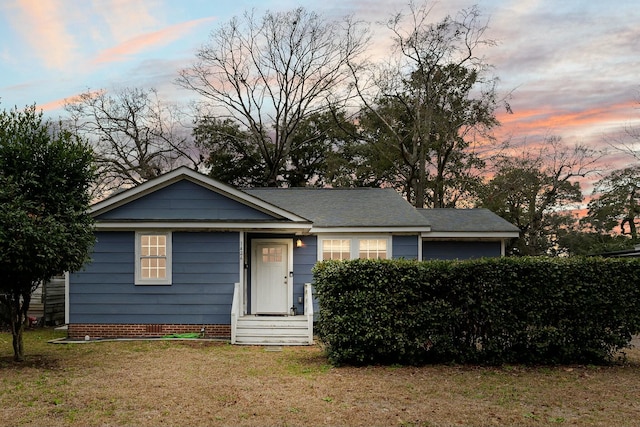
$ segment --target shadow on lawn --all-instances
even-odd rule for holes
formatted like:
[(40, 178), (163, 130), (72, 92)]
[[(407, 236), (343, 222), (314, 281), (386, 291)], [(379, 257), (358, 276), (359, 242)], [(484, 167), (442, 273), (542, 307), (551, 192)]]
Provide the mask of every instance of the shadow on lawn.
[(49, 355), (30, 354), (25, 356), (25, 360), (21, 362), (16, 362), (13, 360), (13, 356), (0, 356), (0, 370), (5, 369), (19, 370), (28, 369), (37, 369), (56, 370), (61, 369), (60, 360)]

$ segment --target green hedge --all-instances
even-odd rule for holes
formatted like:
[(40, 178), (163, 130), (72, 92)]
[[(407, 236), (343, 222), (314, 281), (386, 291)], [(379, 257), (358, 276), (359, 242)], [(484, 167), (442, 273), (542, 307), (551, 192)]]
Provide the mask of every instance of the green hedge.
[(332, 364), (392, 364), (463, 363), (497, 364), (510, 363), (540, 364), (601, 363), (611, 360), (617, 351), (629, 345), (632, 335), (640, 331), (640, 259), (566, 258), (525, 258), (484, 259), (469, 261), (433, 261), (381, 260), (328, 261), (319, 263), (314, 268), (315, 288), (320, 308), (316, 332), (325, 346)]

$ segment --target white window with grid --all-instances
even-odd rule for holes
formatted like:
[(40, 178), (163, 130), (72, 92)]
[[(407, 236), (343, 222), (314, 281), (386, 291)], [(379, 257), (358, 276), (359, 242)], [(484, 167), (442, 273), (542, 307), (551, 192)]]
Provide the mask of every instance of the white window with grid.
[(171, 284), (171, 233), (147, 232), (138, 232), (136, 235), (136, 279), (135, 283), (138, 285), (167, 285)]
[(350, 251), (350, 243), (351, 243), (349, 239), (323, 239), (322, 242), (322, 260), (343, 260), (350, 259), (351, 256)]
[(281, 263), (283, 259), (283, 247), (264, 247), (261, 252), (262, 258), (262, 263), (266, 264), (271, 263)]
[(345, 260), (361, 258), (362, 259), (387, 259), (391, 257), (390, 248), (391, 236), (328, 236), (319, 237), (318, 260)]
[(387, 239), (359, 239), (359, 259), (387, 259)]

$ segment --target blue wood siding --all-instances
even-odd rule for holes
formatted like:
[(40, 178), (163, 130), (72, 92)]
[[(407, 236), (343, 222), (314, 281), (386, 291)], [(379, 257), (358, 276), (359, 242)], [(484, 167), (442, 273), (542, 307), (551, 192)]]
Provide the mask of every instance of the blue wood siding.
[(96, 220), (171, 220), (175, 219), (184, 220), (263, 220), (275, 219), (273, 217), (187, 180), (183, 180), (137, 199), (98, 216)]
[[(313, 282), (312, 268), (317, 262), (317, 236), (301, 236), (295, 238), (294, 243), (299, 237), (302, 241), (302, 247), (294, 247), (294, 254), (293, 258), (294, 266), (294, 275), (293, 300), (299, 314), (303, 314), (304, 310), (304, 305), (297, 302), (300, 297), (304, 302), (304, 284)], [(317, 301), (314, 300), (314, 312), (318, 311)]]
[(461, 260), (485, 257), (497, 257), (501, 256), (501, 242), (497, 241), (423, 241), (423, 260), (436, 259), (442, 260), (457, 259)]
[(229, 324), (234, 283), (239, 281), (239, 235), (234, 232), (173, 232), (172, 237), (172, 250), (173, 274), (172, 285), (134, 285), (135, 262), (134, 258), (135, 232), (98, 232), (91, 263), (83, 270), (70, 276), (69, 304), (70, 308), (69, 323), (95, 323), (116, 324), (125, 323), (148, 324), (160, 323), (169, 324)]
[(407, 259), (418, 259), (418, 235), (412, 236), (392, 236), (392, 255), (394, 259), (402, 258)]

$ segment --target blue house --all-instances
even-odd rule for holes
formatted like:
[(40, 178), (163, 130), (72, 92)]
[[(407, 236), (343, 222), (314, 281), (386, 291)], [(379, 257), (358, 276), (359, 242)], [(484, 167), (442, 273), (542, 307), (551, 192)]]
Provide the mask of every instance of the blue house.
[(85, 270), (68, 275), (67, 320), (69, 337), (150, 337), (195, 331), (210, 337), (222, 337), (239, 344), (311, 344), (313, 340), (312, 268), (318, 260), (359, 258), (458, 259), (504, 255), (505, 241), (519, 236), (518, 229), (488, 210), (417, 210), (392, 189), (371, 189), (261, 188), (242, 190), (224, 184), (187, 168), (181, 168), (117, 194), (92, 206), (91, 213), (95, 219), (97, 241)]

